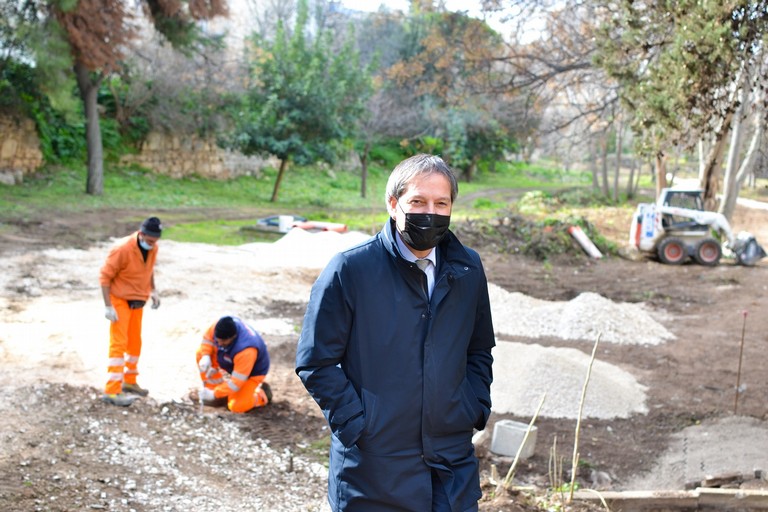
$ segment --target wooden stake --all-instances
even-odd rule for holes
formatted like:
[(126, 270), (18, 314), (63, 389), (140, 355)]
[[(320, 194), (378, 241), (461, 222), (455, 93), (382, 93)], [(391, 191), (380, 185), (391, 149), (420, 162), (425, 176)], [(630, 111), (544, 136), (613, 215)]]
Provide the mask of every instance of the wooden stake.
[(736, 388), (735, 392), (734, 415), (737, 414), (739, 394), (740, 392), (740, 380), (742, 365), (743, 352), (745, 332), (746, 319), (748, 315), (748, 311), (744, 310), (742, 313), (743, 317), (743, 322), (741, 338), (739, 358), (737, 376)]
[(568, 503), (572, 503), (579, 456), (578, 447), (580, 426), (588, 383), (590, 379), (592, 367), (595, 359), (597, 349), (602, 333), (603, 332), (599, 332), (596, 339), (593, 349), (581, 395), (575, 433), (571, 475), (570, 490), (568, 501)]

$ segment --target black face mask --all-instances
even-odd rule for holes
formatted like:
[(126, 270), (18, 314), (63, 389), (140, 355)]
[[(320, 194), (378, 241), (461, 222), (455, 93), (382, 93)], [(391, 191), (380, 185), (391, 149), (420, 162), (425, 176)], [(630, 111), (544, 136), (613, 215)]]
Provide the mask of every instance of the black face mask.
[(448, 230), (450, 222), (450, 215), (446, 215), (419, 213), (405, 213), (405, 227), (400, 233), (406, 244), (412, 248), (419, 251), (424, 251), (436, 247), (446, 234)]

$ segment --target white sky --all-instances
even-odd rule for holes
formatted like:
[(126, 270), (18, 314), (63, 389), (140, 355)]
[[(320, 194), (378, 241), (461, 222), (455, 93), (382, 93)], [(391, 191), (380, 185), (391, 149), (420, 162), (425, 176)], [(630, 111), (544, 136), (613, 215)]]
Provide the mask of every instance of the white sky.
[[(362, 11), (374, 12), (378, 10), (380, 5), (384, 4), (389, 8), (393, 10), (400, 10), (407, 13), (410, 4), (410, 0), (341, 0), (345, 7)], [(479, 2), (468, 0), (449, 0), (444, 3), (449, 11), (470, 11), (479, 7)]]
[[(485, 20), (488, 25), (506, 38), (508, 39), (510, 30), (521, 30), (515, 23), (504, 23), (500, 20), (504, 17), (504, 13), (496, 13), (484, 17), (480, 11), (480, 0), (444, 0), (446, 8), (451, 11), (460, 11), (465, 12), (470, 16)], [(394, 11), (398, 10), (408, 14), (410, 0), (341, 0), (342, 4), (349, 9), (367, 12), (376, 12), (382, 4)], [(249, 3), (257, 2), (257, 0), (229, 0), (230, 9), (231, 13), (249, 13)], [(534, 18), (529, 18), (526, 24), (532, 35), (526, 38), (519, 31), (516, 36), (522, 39), (532, 39), (536, 37), (542, 23)], [(245, 33), (249, 30), (245, 18), (240, 18), (232, 15), (225, 23), (234, 23), (236, 31)]]
[[(450, 11), (462, 11), (473, 17), (484, 19), (488, 25), (499, 33), (506, 37), (513, 26), (509, 24), (505, 25), (501, 20), (504, 16), (500, 13), (492, 14), (484, 17), (480, 11), (480, 0), (445, 0), (445, 6)], [(407, 13), (410, 5), (410, 0), (341, 0), (341, 2), (346, 8), (368, 12), (376, 12), (383, 3), (390, 9), (394, 11), (398, 10)], [(530, 19), (527, 24), (532, 32), (531, 37), (522, 37), (523, 40), (533, 39), (537, 37), (538, 29), (541, 25), (540, 20)]]

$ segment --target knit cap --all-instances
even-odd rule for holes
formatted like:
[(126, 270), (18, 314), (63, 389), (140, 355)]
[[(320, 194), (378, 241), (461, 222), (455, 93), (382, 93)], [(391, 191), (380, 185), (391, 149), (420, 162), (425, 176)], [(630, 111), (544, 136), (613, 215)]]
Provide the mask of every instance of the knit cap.
[(141, 233), (153, 237), (161, 237), (162, 229), (162, 225), (160, 219), (156, 217), (150, 217), (142, 222), (140, 229)]
[(233, 337), (237, 334), (237, 330), (236, 325), (232, 317), (226, 316), (220, 319), (217, 323), (214, 329), (214, 336), (218, 339), (226, 340)]

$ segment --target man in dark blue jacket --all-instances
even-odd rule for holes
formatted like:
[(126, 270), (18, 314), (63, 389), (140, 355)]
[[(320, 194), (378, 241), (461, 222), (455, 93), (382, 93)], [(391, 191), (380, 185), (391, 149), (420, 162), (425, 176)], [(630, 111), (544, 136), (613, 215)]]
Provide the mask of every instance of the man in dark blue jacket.
[(333, 511), (386, 511), (443, 512), (476, 511), (480, 493), (478, 463), (471, 440), (474, 429), (483, 430), (491, 410), (492, 348), (495, 344), (485, 272), (477, 252), (463, 246), (448, 228), (452, 206), (458, 192), (456, 177), (441, 158), (429, 155), (417, 155), (401, 162), (393, 171), (387, 183), (386, 201), (390, 218), (378, 235), (333, 257), (313, 286), (297, 349), (296, 372), (325, 415), (332, 431), (330, 455), (328, 498)]

